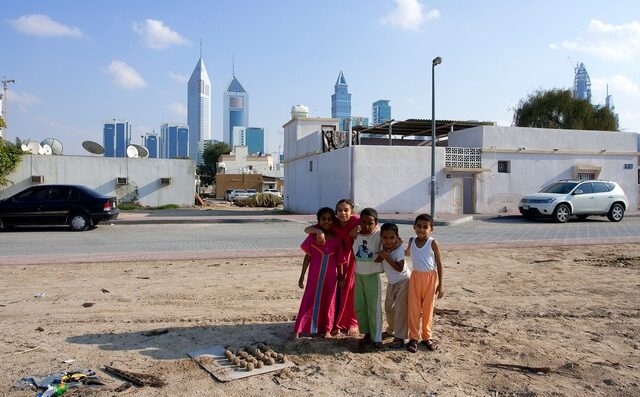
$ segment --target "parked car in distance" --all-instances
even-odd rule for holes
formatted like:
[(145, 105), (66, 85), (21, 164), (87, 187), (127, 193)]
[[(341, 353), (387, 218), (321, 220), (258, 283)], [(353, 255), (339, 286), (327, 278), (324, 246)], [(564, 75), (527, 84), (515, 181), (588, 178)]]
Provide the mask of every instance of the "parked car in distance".
[(233, 191), (235, 189), (226, 189), (224, 197), (224, 200), (229, 201), (231, 201), (230, 195)]
[(228, 201), (235, 201), (244, 198), (250, 197), (246, 190), (242, 189), (234, 189), (229, 195), (230, 200)]
[(282, 195), (280, 191), (276, 189), (266, 189), (265, 188), (264, 193), (269, 193), (275, 195), (279, 197), (282, 197)]
[(87, 186), (79, 185), (36, 185), (28, 188), (6, 199), (0, 201), (0, 224), (2, 228), (21, 225), (68, 225), (73, 231), (83, 231), (102, 222), (116, 219), (120, 213), (116, 206), (116, 197), (108, 197)]
[(519, 211), (526, 219), (531, 220), (537, 217), (552, 217), (556, 222), (565, 223), (573, 214), (582, 220), (591, 215), (607, 216), (610, 221), (615, 222), (621, 221), (628, 206), (628, 200), (622, 188), (616, 183), (612, 181), (596, 180), (562, 180), (545, 187), (538, 193), (526, 196), (521, 199), (519, 206)]
[(257, 194), (257, 193), (256, 189), (246, 189), (246, 190), (249, 195), (249, 196), (253, 196), (253, 195)]

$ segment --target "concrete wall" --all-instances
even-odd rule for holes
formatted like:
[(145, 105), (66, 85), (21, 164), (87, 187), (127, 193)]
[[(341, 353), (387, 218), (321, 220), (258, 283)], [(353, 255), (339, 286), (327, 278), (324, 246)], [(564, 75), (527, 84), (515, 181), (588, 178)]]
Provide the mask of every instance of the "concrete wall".
[[(395, 212), (410, 213), (430, 212), (431, 147), (354, 146), (354, 200), (360, 209), (367, 207), (372, 207), (383, 213), (391, 213)], [(444, 159), (444, 148), (436, 146), (436, 212), (450, 212), (452, 207), (451, 180), (446, 178), (443, 171)]]
[[(109, 158), (103, 157), (24, 155), (17, 169), (7, 178), (14, 183), (0, 190), (0, 198), (6, 198), (32, 185), (31, 175), (43, 175), (45, 184), (81, 184), (91, 187), (108, 196), (116, 196), (120, 202), (130, 202), (135, 201), (145, 206), (158, 206), (168, 204), (175, 204), (183, 206), (190, 206), (194, 204), (195, 185), (194, 181), (195, 167), (192, 160), (139, 158)], [(116, 185), (117, 177), (128, 177), (129, 185)], [(171, 178), (171, 184), (162, 184), (159, 178)]]

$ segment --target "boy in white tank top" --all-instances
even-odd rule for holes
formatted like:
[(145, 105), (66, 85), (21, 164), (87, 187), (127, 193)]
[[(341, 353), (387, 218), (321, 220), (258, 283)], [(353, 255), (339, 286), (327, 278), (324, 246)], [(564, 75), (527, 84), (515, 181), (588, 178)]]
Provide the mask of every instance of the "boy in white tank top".
[[(442, 262), (438, 244), (432, 236), (433, 230), (433, 218), (427, 214), (421, 214), (416, 217), (414, 224), (415, 238), (410, 238), (406, 256), (412, 257), (413, 270), (410, 277), (408, 307), (409, 342), (407, 346), (408, 352), (417, 353), (420, 325), (422, 325), (421, 339), (423, 344), (430, 350), (437, 350), (437, 345), (432, 339), (432, 323), (436, 294), (438, 299), (444, 295), (443, 282)], [(422, 314), (422, 324), (419, 323)]]

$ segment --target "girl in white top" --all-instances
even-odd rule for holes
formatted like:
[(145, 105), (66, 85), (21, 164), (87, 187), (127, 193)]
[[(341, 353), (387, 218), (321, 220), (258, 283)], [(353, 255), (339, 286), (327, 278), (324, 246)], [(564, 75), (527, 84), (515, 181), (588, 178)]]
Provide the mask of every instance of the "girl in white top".
[(422, 343), (430, 350), (437, 350), (437, 345), (432, 339), (432, 322), (435, 303), (435, 297), (440, 298), (444, 295), (443, 285), (442, 262), (439, 247), (435, 239), (431, 236), (433, 232), (433, 218), (427, 214), (421, 214), (416, 217), (414, 224), (415, 238), (411, 238), (406, 255), (412, 257), (413, 271), (410, 278), (409, 288), (408, 309), (409, 342), (406, 348), (413, 353), (417, 352), (417, 346), (420, 327), (420, 318), (422, 314), (422, 330), (421, 335)]

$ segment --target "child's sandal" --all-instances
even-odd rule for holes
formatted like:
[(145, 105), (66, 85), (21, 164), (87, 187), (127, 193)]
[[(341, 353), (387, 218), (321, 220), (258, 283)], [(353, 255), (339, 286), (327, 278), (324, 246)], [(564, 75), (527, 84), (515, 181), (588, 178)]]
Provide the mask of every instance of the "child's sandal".
[(407, 350), (412, 353), (416, 353), (418, 351), (418, 347), (417, 340), (410, 340), (408, 344), (407, 345)]
[(425, 345), (428, 350), (432, 351), (436, 351), (438, 348), (438, 346), (436, 342), (430, 339), (426, 340), (421, 341), (421, 344)]
[(384, 346), (383, 342), (375, 342), (374, 345), (375, 348), (378, 349), (382, 349)]
[(389, 346), (392, 348), (402, 348), (404, 345), (404, 340), (400, 338), (394, 338), (394, 339), (390, 344)]

